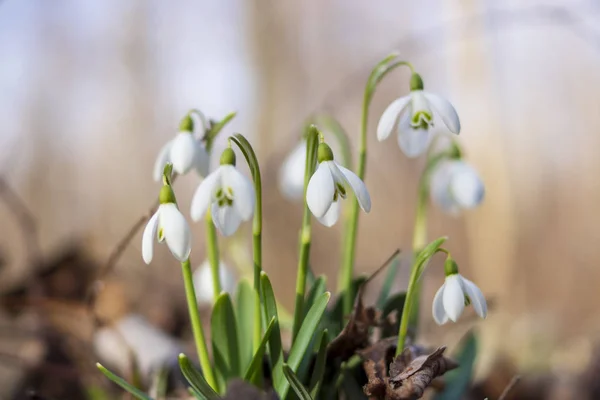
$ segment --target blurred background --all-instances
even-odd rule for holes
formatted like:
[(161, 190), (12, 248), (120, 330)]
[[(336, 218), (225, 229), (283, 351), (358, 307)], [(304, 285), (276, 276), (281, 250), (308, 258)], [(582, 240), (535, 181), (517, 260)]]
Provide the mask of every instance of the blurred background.
[[(239, 113), (216, 144), (218, 153), (228, 133), (241, 132), (251, 140), (261, 162), (264, 184), (264, 265), (284, 306), (292, 307), (301, 205), (285, 199), (277, 188), (278, 167), (297, 142), (306, 118), (314, 112), (328, 112), (340, 120), (356, 146), (363, 87), (372, 65), (393, 50), (412, 62), (430, 90), (445, 96), (457, 107), (463, 127), (460, 138), (467, 156), (486, 182), (486, 200), (481, 207), (457, 217), (446, 216), (431, 206), (429, 238), (449, 234), (449, 247), (465, 275), (477, 283), (494, 304), (487, 320), (475, 322), (481, 343), (476, 376), (492, 399), (516, 372), (532, 378), (521, 386), (540, 384), (539, 398), (583, 398), (584, 382), (593, 369), (600, 326), (599, 221), (600, 115), (597, 97), (600, 87), (600, 5), (597, 1), (438, 0), (408, 1), (204, 1), (112, 0), (96, 1), (0, 0), (0, 225), (0, 292), (4, 301), (0, 319), (0, 399), (25, 398), (32, 388), (53, 398), (84, 398), (90, 387), (107, 385), (92, 363), (103, 357), (92, 343), (98, 331), (133, 315), (167, 335), (178, 336), (187, 322), (179, 268), (163, 245), (150, 266), (142, 264), (140, 231), (103, 279), (96, 312), (102, 322), (94, 324), (84, 297), (116, 244), (150, 208), (159, 191), (151, 172), (158, 149), (177, 132), (179, 120), (192, 107), (217, 120), (233, 110)], [(397, 248), (410, 250), (418, 178), (424, 161), (407, 159), (393, 142), (377, 143), (374, 130), (379, 116), (393, 99), (408, 92), (408, 70), (396, 70), (379, 87), (372, 105), (366, 182), (373, 200), (372, 212), (361, 216), (357, 253), (357, 271), (369, 274)], [(475, 320), (436, 327), (430, 316), (430, 302), (443, 277), (440, 259), (428, 272), (424, 294), (423, 341), (454, 346)], [(326, 274), (333, 287), (337, 279), (341, 225), (329, 229), (314, 223), (312, 262), (315, 273)], [(243, 272), (251, 259), (249, 223), (234, 236), (220, 242), (223, 260)], [(201, 179), (190, 173), (175, 184), (181, 209), (187, 212), (191, 196)], [(204, 224), (194, 224), (192, 260), (204, 260)], [(405, 268), (396, 288), (407, 285)]]

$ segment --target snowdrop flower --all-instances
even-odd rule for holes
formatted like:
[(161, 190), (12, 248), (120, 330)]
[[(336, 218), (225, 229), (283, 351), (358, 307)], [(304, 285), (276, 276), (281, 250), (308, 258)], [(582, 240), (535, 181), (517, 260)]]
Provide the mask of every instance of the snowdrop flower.
[(171, 140), (162, 147), (155, 162), (154, 171), (154, 180), (158, 181), (161, 179), (164, 166), (168, 163), (172, 163), (174, 171), (181, 175), (185, 174), (194, 168), (200, 176), (204, 177), (208, 174), (209, 164), (209, 155), (201, 139), (196, 138), (193, 133), (194, 127), (193, 121), (190, 115), (187, 115), (180, 124), (180, 132)]
[(469, 209), (477, 207), (483, 201), (485, 194), (485, 187), (479, 175), (475, 169), (460, 159), (441, 160), (435, 167), (430, 178), (430, 191), (433, 202), (440, 206), (444, 211), (452, 214), (456, 214), (462, 209)]
[(369, 213), (371, 206), (371, 199), (366, 187), (362, 180), (354, 173), (335, 162), (331, 148), (326, 143), (320, 143), (318, 147), (318, 160), (319, 164), (316, 170), (310, 179), (307, 189), (306, 199), (309, 209), (322, 224), (329, 227), (333, 226), (337, 222), (340, 212), (340, 204), (339, 200), (346, 198), (346, 191), (348, 187), (353, 191), (362, 210)]
[(151, 378), (151, 373), (164, 366), (177, 366), (178, 355), (183, 349), (176, 339), (168, 335), (154, 326), (141, 315), (130, 314), (117, 321), (113, 326), (104, 327), (96, 331), (93, 338), (93, 345), (101, 359), (122, 372), (130, 370), (131, 366), (131, 357), (130, 353), (134, 353), (142, 377), (146, 380)]
[(307, 143), (305, 139), (302, 139), (285, 160), (279, 172), (279, 186), (280, 190), (287, 199), (294, 200), (301, 199), (304, 193), (304, 180), (306, 159)]
[(434, 124), (434, 111), (439, 115), (447, 128), (453, 133), (457, 134), (461, 131), (459, 118), (454, 108), (447, 100), (442, 97), (423, 90), (423, 83), (421, 77), (414, 72), (411, 78), (411, 91), (409, 95), (397, 99), (390, 104), (380, 118), (377, 129), (377, 137), (380, 142), (389, 137), (396, 126), (399, 146), (408, 157), (417, 157), (425, 151), (430, 140), (431, 130)]
[[(193, 273), (193, 279), (197, 301), (201, 304), (210, 305), (213, 303), (215, 294), (213, 284), (211, 267), (209, 261), (205, 260)], [(220, 260), (219, 267), (219, 274), (222, 291), (232, 294), (236, 288), (237, 280), (235, 275), (231, 269)]]
[(142, 242), (142, 253), (143, 259), (148, 265), (152, 261), (154, 241), (156, 238), (160, 244), (164, 240), (175, 258), (181, 262), (188, 260), (191, 249), (191, 237), (189, 225), (179, 210), (176, 204), (175, 197), (170, 185), (166, 184), (161, 189), (159, 197), (160, 204), (157, 210), (148, 222), (143, 233)]
[(191, 207), (191, 216), (194, 221), (200, 220), (204, 215), (210, 206), (213, 221), (218, 230), (225, 236), (232, 235), (237, 229), (242, 221), (248, 221), (253, 215), (255, 200), (255, 193), (253, 184), (235, 168), (236, 157), (234, 152), (230, 147), (223, 151), (220, 162), (220, 166), (203, 180), (197, 189), (193, 197)]
[(471, 281), (461, 276), (458, 272), (458, 268), (454, 260), (447, 258), (445, 268), (446, 275), (445, 282), (437, 292), (434, 298), (432, 308), (433, 317), (436, 323), (440, 325), (445, 324), (449, 319), (455, 323), (462, 313), (466, 305), (471, 304), (479, 317), (484, 318), (487, 316), (487, 304), (484, 296), (480, 289)]

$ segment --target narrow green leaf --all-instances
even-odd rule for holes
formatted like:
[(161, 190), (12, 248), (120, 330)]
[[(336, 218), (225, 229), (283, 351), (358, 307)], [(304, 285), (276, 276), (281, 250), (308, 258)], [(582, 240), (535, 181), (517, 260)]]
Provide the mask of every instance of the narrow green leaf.
[(212, 125), (210, 129), (205, 138), (207, 144), (207, 148), (210, 150), (214, 141), (216, 137), (227, 124), (236, 116), (236, 112), (231, 112), (225, 116), (222, 120), (217, 122)]
[(387, 301), (389, 296), (399, 268), (400, 264), (400, 259), (399, 255), (395, 257), (392, 263), (388, 268), (385, 279), (384, 281), (376, 304), (378, 309), (382, 309)]
[(477, 339), (473, 333), (469, 332), (463, 339), (459, 350), (453, 358), (459, 363), (459, 367), (445, 374), (445, 380), (446, 384), (444, 390), (435, 395), (434, 400), (450, 400), (463, 398), (469, 387), (472, 377), (474, 365), (477, 353)]
[(138, 399), (143, 400), (151, 400), (153, 399), (123, 379), (104, 367), (100, 363), (96, 363), (97, 368), (109, 379), (113, 382), (118, 385), (125, 390), (130, 393)]
[(289, 384), (292, 388), (300, 400), (314, 400), (311, 396), (290, 367), (286, 364), (284, 364), (283, 369), (284, 374)]
[[(330, 292), (326, 292), (319, 297), (309, 311), (301, 326), (297, 336), (290, 350), (287, 362), (292, 371), (296, 372), (305, 353), (321, 320), (331, 296)], [(289, 383), (286, 379), (281, 386), (274, 386), (281, 398), (285, 398), (289, 389)]]
[(311, 286), (307, 296), (304, 304), (304, 308), (306, 311), (304, 317), (305, 318), (309, 310), (312, 306), (317, 298), (323, 294), (326, 290), (326, 276), (321, 276), (317, 278)]
[(188, 358), (183, 354), (179, 354), (178, 360), (180, 368), (184, 376), (190, 385), (194, 390), (196, 392), (208, 400), (218, 400), (222, 398), (212, 389), (208, 383), (204, 378), (201, 372), (195, 368)]
[(326, 351), (329, 340), (328, 335), (328, 331), (324, 330), (321, 335), (318, 351), (314, 365), (312, 376), (309, 387), (311, 396), (315, 399), (317, 398), (321, 387), (325, 371), (326, 365)]
[(207, 398), (195, 389), (194, 388), (190, 386), (189, 388), (188, 386), (188, 392), (197, 400), (207, 400)]
[(211, 316), (211, 338), (213, 349), (213, 356), (217, 381), (221, 393), (225, 392), (227, 381), (232, 378), (241, 376), (240, 359), (238, 344), (237, 329), (235, 315), (230, 297), (228, 293), (223, 293), (217, 297)]
[(273, 327), (268, 342), (268, 350), (272, 373), (273, 386), (282, 399), (281, 392), (277, 389), (281, 387), (286, 380), (283, 372), (283, 365), (284, 361), (280, 330), (277, 309), (277, 304), (270, 280), (265, 272), (261, 272), (261, 285), (262, 293), (261, 293), (265, 316), (265, 320), (269, 321), (275, 318)]
[(253, 357), (245, 373), (244, 378), (245, 381), (251, 381), (256, 382), (256, 372), (260, 370), (266, 348), (266, 346), (269, 341), (271, 334), (277, 321), (275, 316), (270, 321), (268, 325), (264, 335), (256, 352)]
[(238, 341), (240, 356), (241, 371), (245, 371), (248, 367), (252, 359), (253, 345), (253, 339), (252, 335), (254, 326), (254, 314), (255, 300), (258, 295), (250, 283), (245, 280), (241, 280), (237, 286), (236, 295), (236, 313)]

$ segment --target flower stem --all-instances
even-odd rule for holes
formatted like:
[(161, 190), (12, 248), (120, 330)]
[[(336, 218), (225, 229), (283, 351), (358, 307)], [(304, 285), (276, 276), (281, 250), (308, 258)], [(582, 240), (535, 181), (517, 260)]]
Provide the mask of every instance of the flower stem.
[(320, 133), (313, 125), (309, 129), (307, 137), (307, 149), (304, 182), (304, 208), (302, 224), (300, 233), (299, 258), (297, 270), (296, 293), (292, 334), (292, 343), (293, 343), (303, 322), (304, 310), (304, 301), (311, 243), (311, 215), (306, 200), (306, 193), (309, 181), (314, 171), (316, 163), (318, 141)]
[(202, 325), (199, 314), (193, 281), (191, 266), (189, 259), (181, 263), (186, 294), (186, 295), (194, 339), (198, 354), (200, 364), (205, 378), (208, 383), (213, 389), (217, 390), (217, 385), (210, 362)]
[(206, 214), (206, 234), (207, 256), (210, 264), (214, 298), (215, 301), (220, 294), (222, 289), (220, 280), (219, 265), (219, 255), (217, 238), (216, 229), (213, 222), (210, 210)]
[(399, 329), (396, 355), (401, 354), (404, 349), (411, 315), (413, 308), (414, 310), (413, 304), (418, 297), (419, 290), (418, 286), (419, 268), (415, 261), (412, 266), (411, 273), (405, 299), (405, 303), (403, 309)]
[[(355, 195), (351, 204), (351, 210), (348, 214), (344, 214), (345, 219), (344, 224), (346, 234), (343, 242), (342, 265), (340, 270), (339, 289), (343, 296), (344, 313), (347, 314), (352, 310), (354, 300), (352, 290), (352, 285), (356, 246), (359, 211), (359, 205)], [(405, 61), (398, 61), (392, 62), (396, 57), (395, 53), (388, 56), (378, 63), (373, 69), (370, 75), (365, 88), (363, 99), (361, 118), (359, 152), (358, 156), (357, 175), (363, 182), (365, 181), (367, 146), (368, 116), (371, 102), (377, 85), (383, 78), (388, 73), (399, 66), (406, 66), (413, 70), (412, 65)]]

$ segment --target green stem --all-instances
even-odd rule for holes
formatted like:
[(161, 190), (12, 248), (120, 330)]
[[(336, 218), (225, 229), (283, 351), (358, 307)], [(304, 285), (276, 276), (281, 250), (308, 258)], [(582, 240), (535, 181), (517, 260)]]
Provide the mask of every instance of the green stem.
[[(343, 216), (348, 217), (344, 224), (346, 235), (344, 239), (344, 244), (342, 258), (342, 266), (340, 270), (340, 278), (339, 282), (340, 290), (343, 296), (344, 313), (347, 314), (351, 312), (354, 300), (352, 290), (351, 291), (355, 258), (358, 223), (359, 209), (359, 203), (354, 195), (351, 206), (351, 211)], [(399, 66), (407, 66), (413, 71), (412, 65), (405, 61), (401, 61), (391, 62), (397, 55), (390, 55), (377, 64), (371, 73), (367, 82), (364, 93), (361, 118), (359, 152), (358, 157), (357, 175), (364, 183), (365, 179), (367, 147), (368, 117), (370, 105), (373, 96), (378, 83), (382, 80), (385, 75)]]
[(219, 256), (217, 236), (210, 209), (206, 214), (206, 235), (207, 255), (210, 265), (214, 297), (214, 301), (216, 301), (222, 290), (220, 279), (219, 266)]
[(401, 354), (404, 349), (411, 315), (413, 308), (412, 306), (415, 298), (415, 290), (418, 294), (418, 285), (419, 269), (415, 262), (412, 267), (405, 299), (405, 303), (403, 309), (400, 323), (396, 353), (396, 355)]
[(316, 162), (318, 139), (320, 134), (316, 127), (311, 126), (307, 136), (307, 149), (304, 182), (304, 210), (302, 224), (300, 233), (299, 258), (297, 270), (296, 293), (292, 334), (292, 344), (302, 324), (305, 292), (306, 288), (306, 280), (308, 271), (311, 240), (311, 214), (306, 201), (306, 193), (308, 184), (315, 168)]
[(260, 298), (261, 292), (260, 276), (262, 271), (262, 183), (260, 169), (257, 157), (251, 145), (243, 135), (237, 133), (230, 138), (241, 150), (249, 166), (253, 180), (255, 191), (255, 209), (253, 221), (253, 268), (254, 288), (256, 292), (254, 312), (253, 339), (253, 348), (255, 352), (259, 349), (262, 338), (262, 319)]
[(187, 301), (195, 344), (197, 349), (200, 365), (207, 382), (212, 388), (216, 390), (218, 389), (217, 385), (210, 362), (208, 351), (206, 344), (202, 325), (198, 309), (193, 281), (191, 266), (189, 259), (181, 263)]

